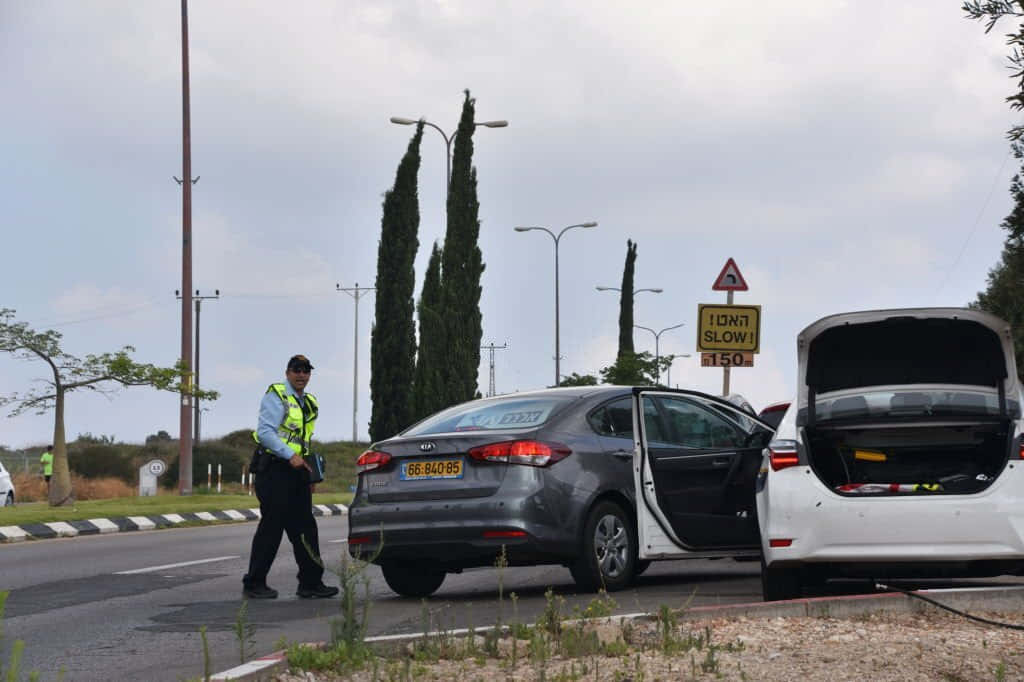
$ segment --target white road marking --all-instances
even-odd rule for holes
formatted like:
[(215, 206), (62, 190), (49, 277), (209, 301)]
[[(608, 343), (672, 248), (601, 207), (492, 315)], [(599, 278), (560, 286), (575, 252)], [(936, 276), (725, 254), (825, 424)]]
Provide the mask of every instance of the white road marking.
[(114, 575), (128, 575), (159, 571), (174, 568), (234, 559), (239, 558), (236, 554), (231, 556), (224, 556), (205, 559), (157, 566), (118, 572)]

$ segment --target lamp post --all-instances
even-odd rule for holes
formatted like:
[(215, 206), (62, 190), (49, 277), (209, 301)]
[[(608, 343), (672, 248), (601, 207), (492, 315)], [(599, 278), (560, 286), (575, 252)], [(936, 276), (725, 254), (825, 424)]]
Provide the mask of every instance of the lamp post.
[[(658, 288), (641, 288), (639, 289), (633, 289), (631, 299), (634, 298), (637, 293), (644, 292), (650, 292), (658, 294), (662, 293), (664, 289)], [(622, 289), (615, 287), (595, 286), (596, 291), (613, 291), (621, 293)]]
[(669, 363), (667, 370), (667, 378), (666, 385), (671, 389), (671, 370), (672, 364), (676, 358), (687, 358), (691, 357), (691, 354), (673, 354)]
[[(442, 128), (424, 119), (419, 120), (402, 117), (396, 117), (394, 116), (389, 119), (392, 123), (399, 125), (414, 125), (422, 120), (425, 126), (429, 126), (438, 131), (442, 136), (445, 142), (446, 148), (446, 191), (445, 200), (450, 189), (451, 175), (451, 144), (454, 138), (454, 133), (451, 135), (446, 134)], [(501, 128), (509, 126), (507, 120), (496, 120), (474, 123), (475, 127)]]
[(348, 288), (341, 287), (337, 282), (336, 290), (347, 294), (352, 297), (355, 303), (354, 326), (354, 358), (353, 381), (352, 436), (352, 442), (357, 443), (357, 414), (358, 392), (358, 342), (359, 338), (358, 317), (359, 299), (375, 289), (371, 287), (359, 287), (357, 282), (354, 287)]
[(656, 370), (657, 374), (656, 381), (660, 384), (660, 366), (657, 364), (660, 357), (659, 352), (659, 343), (660, 335), (664, 332), (684, 326), (685, 323), (680, 323), (657, 331), (644, 326), (634, 324), (635, 328), (646, 330), (652, 333), (655, 338), (655, 350)]
[(549, 234), (554, 242), (555, 268), (555, 382), (556, 387), (560, 382), (560, 343), (559, 320), (559, 262), (558, 249), (561, 237), (567, 231), (574, 228), (592, 228), (597, 226), (597, 221), (589, 221), (583, 223), (570, 225), (562, 229), (557, 235), (547, 228), (540, 226), (518, 226), (513, 229), (518, 232), (524, 232), (534, 230), (540, 230)]

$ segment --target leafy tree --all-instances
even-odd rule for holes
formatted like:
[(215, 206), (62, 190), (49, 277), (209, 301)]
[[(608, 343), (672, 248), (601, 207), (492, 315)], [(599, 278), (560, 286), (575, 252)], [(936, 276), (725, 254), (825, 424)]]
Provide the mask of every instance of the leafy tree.
[[(1007, 233), (1000, 261), (987, 275), (988, 286), (985, 291), (979, 293), (976, 301), (970, 306), (995, 314), (1010, 323), (1013, 333), (1018, 371), (1024, 370), (1024, 299), (1021, 294), (1024, 283), (1024, 183), (1019, 172), (1012, 178), (1010, 192), (1015, 205), (1000, 225)], [(1012, 147), (1015, 158), (1021, 160), (1024, 156), (1024, 142), (1013, 142)]]
[(447, 361), (445, 327), (441, 312), (442, 299), (441, 278), (441, 249), (435, 241), (428, 264), (418, 306), (419, 341), (413, 386), (413, 421), (417, 421), (447, 406), (444, 384), (444, 368)]
[(571, 375), (565, 376), (558, 385), (560, 387), (583, 386), (594, 386), (599, 384), (598, 380), (596, 376), (589, 374), (580, 375), (574, 372)]
[[(1013, 110), (1024, 111), (1024, 3), (1019, 0), (968, 0), (961, 7), (970, 19), (985, 21), (985, 32), (989, 33), (1002, 18), (1010, 18), (1021, 20), (1015, 32), (1006, 34), (1007, 43), (1011, 48), (1011, 53), (1008, 59), (1010, 63), (1011, 75), (1017, 82), (1017, 91), (1006, 98)], [(1024, 137), (1024, 125), (1015, 125), (1008, 132), (1008, 137), (1015, 141)]]
[(445, 393), (445, 406), (472, 399), (476, 396), (482, 334), (482, 321), (479, 305), (481, 293), (481, 278), (484, 268), (478, 242), (479, 228), (476, 169), (472, 165), (475, 102), (467, 89), (459, 125), (454, 138), (454, 148), (447, 204), (447, 227), (442, 256), (442, 316), (446, 329), (447, 344), (443, 378)]
[(634, 322), (633, 309), (633, 299), (634, 277), (637, 244), (627, 239), (627, 250), (621, 287), (620, 300), (619, 333), (619, 342), (617, 358), (621, 358), (624, 354), (634, 354), (633, 331)]
[(412, 391), (416, 348), (413, 293), (415, 285), (414, 262), (418, 245), (419, 212), (417, 176), (420, 165), (420, 147), (424, 123), (420, 121), (397, 170), (393, 189), (385, 194), (378, 251), (375, 308), (375, 321), (371, 334), (371, 379), (370, 386), (372, 405), (369, 433), (372, 440), (387, 438), (407, 427), (412, 421)]
[(618, 385), (658, 385), (659, 367), (663, 371), (671, 365), (674, 356), (661, 356), (656, 360), (651, 353), (645, 351), (641, 353), (627, 353), (619, 356), (613, 365), (600, 369), (602, 383)]
[(41, 379), (42, 387), (0, 397), (0, 406), (12, 405), (10, 416), (16, 416), (28, 410), (43, 414), (52, 409), (54, 413), (53, 456), (53, 474), (50, 485), (49, 500), (51, 506), (59, 506), (73, 502), (64, 427), (65, 401), (68, 393), (82, 389), (108, 394), (113, 393), (117, 384), (121, 386), (146, 386), (173, 392), (187, 392), (206, 401), (218, 398), (217, 392), (197, 389), (192, 381), (182, 382), (190, 378), (183, 364), (165, 368), (135, 362), (129, 355), (135, 350), (129, 345), (116, 352), (78, 358), (61, 350), (61, 333), (51, 330), (40, 332), (30, 329), (26, 323), (14, 321), (15, 310), (0, 308), (0, 352), (12, 353), (17, 359), (40, 360), (48, 365), (52, 379)]

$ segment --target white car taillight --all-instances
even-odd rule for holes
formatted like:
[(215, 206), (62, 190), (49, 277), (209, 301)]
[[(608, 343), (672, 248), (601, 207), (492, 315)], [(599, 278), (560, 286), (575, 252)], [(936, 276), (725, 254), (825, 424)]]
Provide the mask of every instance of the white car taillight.
[(772, 440), (768, 446), (770, 458), (770, 464), (773, 471), (778, 471), (782, 469), (799, 465), (799, 455), (797, 442), (793, 440), (780, 440)]

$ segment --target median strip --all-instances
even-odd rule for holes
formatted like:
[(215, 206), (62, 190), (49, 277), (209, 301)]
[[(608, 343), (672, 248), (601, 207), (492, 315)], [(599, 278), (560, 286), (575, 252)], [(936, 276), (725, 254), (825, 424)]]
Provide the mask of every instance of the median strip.
[[(81, 536), (173, 527), (185, 523), (216, 524), (226, 522), (240, 522), (257, 520), (261, 517), (257, 507), (237, 510), (218, 510), (199, 512), (175, 513), (147, 516), (136, 516), (36, 523), (0, 527), (0, 544), (36, 539), (68, 538)], [(313, 506), (314, 516), (330, 516), (347, 515), (349, 509), (343, 504), (317, 504)]]

